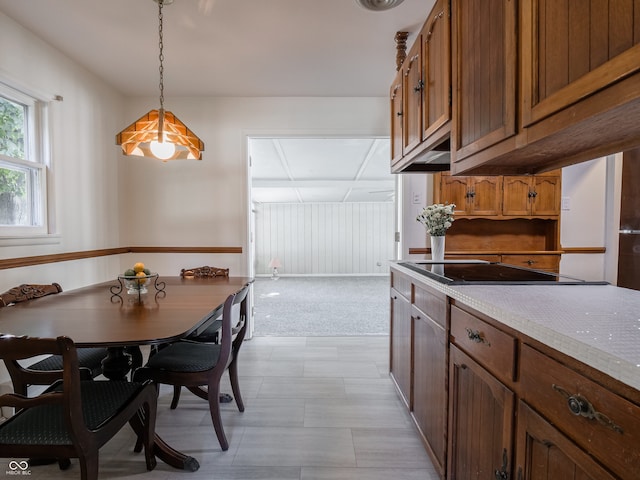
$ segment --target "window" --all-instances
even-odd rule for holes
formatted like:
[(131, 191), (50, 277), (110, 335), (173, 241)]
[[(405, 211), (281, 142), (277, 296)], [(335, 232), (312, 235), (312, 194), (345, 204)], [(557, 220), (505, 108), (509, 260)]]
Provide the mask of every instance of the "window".
[(48, 153), (46, 149), (47, 139), (45, 128), (46, 103), (0, 83), (0, 236), (27, 236), (47, 233), (46, 180)]

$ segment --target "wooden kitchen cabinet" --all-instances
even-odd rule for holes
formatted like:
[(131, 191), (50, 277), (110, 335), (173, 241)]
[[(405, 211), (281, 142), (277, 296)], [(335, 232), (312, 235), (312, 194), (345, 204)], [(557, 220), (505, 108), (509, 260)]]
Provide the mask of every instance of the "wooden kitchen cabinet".
[(504, 0), (452, 0), (452, 57), (453, 101), (451, 141), (452, 153), (451, 164), (454, 172), (456, 163), (505, 139), (516, 134), (516, 108), (515, 104), (517, 67), (516, 62), (516, 1)]
[(456, 206), (454, 213), (456, 215), (483, 216), (492, 216), (499, 215), (501, 208), (502, 186), (502, 178), (498, 176), (488, 176), (484, 177), (468, 176), (452, 176), (444, 172), (440, 178), (439, 192), (437, 196), (439, 203), (454, 203)]
[[(390, 375), (408, 408), (411, 409), (412, 393), (412, 355), (411, 351), (412, 337), (411, 304), (410, 298), (411, 284), (410, 280), (400, 274), (394, 273), (392, 277), (391, 302), (390, 307), (391, 318), (390, 331)], [(408, 288), (408, 297), (406, 288)]]
[(448, 140), (450, 133), (451, 105), (450, 96), (451, 82), (450, 27), (449, 0), (437, 0), (415, 41), (408, 52), (390, 90), (391, 115), (391, 147), (392, 155), (391, 170), (395, 173), (413, 170), (415, 163), (419, 163), (421, 158), (435, 148), (449, 150)]
[(444, 477), (446, 457), (447, 390), (448, 352), (448, 337), (446, 331), (446, 314), (447, 308), (446, 297), (442, 294), (414, 284), (414, 304), (412, 310), (413, 332), (413, 407), (411, 414), (434, 465), (440, 474)]
[[(621, 479), (635, 479), (640, 471), (640, 407), (626, 400), (587, 376), (568, 367), (524, 343), (521, 352), (521, 399), (570, 439), (571, 443), (589, 454)], [(530, 460), (525, 457), (520, 459), (524, 465)], [(518, 441), (527, 441), (521, 436)]]
[(503, 176), (503, 195), (502, 214), (506, 216), (559, 216), (561, 199), (561, 175), (536, 175), (532, 176)]
[(593, 1), (584, 5), (569, 1), (521, 0), (521, 41), (522, 91), (521, 122), (524, 127), (530, 126), (639, 71), (640, 45), (640, 0)]
[(391, 161), (392, 171), (395, 164), (402, 160), (403, 154), (403, 112), (404, 108), (403, 103), (403, 72), (400, 68), (390, 89), (390, 109), (391, 113), (390, 124), (391, 130), (390, 135)]
[(448, 172), (437, 173), (433, 177), (434, 203), (456, 203), (453, 226), (447, 231), (446, 259), (483, 259), (554, 272), (558, 272), (561, 254), (560, 239), (561, 171), (554, 171), (544, 174), (529, 176), (466, 176), (452, 175)]
[(447, 479), (511, 479), (515, 396), (513, 392), (453, 344), (450, 349), (449, 426), (449, 438)]
[[(422, 123), (423, 127), (422, 141), (426, 143), (437, 143), (442, 137), (441, 130), (448, 132), (450, 127), (451, 113), (451, 55), (450, 22), (449, 0), (437, 0), (425, 22), (420, 34), (422, 45)], [(435, 141), (429, 141), (435, 137)]]
[(616, 478), (599, 465), (593, 458), (580, 449), (568, 438), (560, 432), (549, 422), (539, 415), (520, 400), (518, 410), (516, 468), (518, 480), (564, 480), (569, 479), (592, 480), (612, 480)]
[(403, 65), (403, 82), (404, 112), (403, 117), (404, 121), (403, 130), (403, 156), (407, 155), (422, 141), (422, 107), (423, 99), (422, 92), (424, 82), (422, 76), (422, 67), (421, 42), (415, 42), (407, 54), (407, 58)]

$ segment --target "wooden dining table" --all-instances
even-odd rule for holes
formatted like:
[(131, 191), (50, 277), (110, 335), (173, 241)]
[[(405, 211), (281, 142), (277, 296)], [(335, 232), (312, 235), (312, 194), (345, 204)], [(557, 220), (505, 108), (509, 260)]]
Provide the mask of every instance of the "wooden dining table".
[[(147, 288), (147, 294), (129, 294), (121, 279), (102, 283), (39, 298), (0, 309), (0, 333), (19, 336), (46, 337), (67, 336), (75, 342), (77, 347), (108, 347), (108, 355), (103, 362), (103, 370), (106, 377), (113, 380), (124, 378), (131, 365), (140, 364), (142, 357), (139, 347), (143, 345), (158, 345), (179, 340), (202, 331), (219, 316), (226, 298), (254, 280), (248, 277), (234, 277), (186, 278), (177, 277), (157, 277)], [(200, 468), (197, 460), (178, 451), (167, 444), (156, 434), (155, 453), (158, 458), (177, 468), (194, 471)], [(137, 430), (140, 426), (133, 422), (132, 426)]]

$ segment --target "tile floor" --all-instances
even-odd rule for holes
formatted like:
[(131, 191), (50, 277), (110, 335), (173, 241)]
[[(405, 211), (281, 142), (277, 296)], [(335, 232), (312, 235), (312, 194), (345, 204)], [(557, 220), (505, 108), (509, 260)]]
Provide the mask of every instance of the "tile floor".
[[(233, 403), (223, 405), (223, 421), (230, 446), (228, 452), (221, 451), (212, 426), (206, 403), (184, 390), (178, 410), (169, 410), (171, 391), (168, 386), (161, 389), (156, 431), (171, 445), (196, 458), (201, 468), (195, 472), (178, 471), (160, 462), (154, 471), (146, 472), (143, 455), (132, 453), (134, 438), (128, 427), (101, 449), (100, 479), (162, 480), (180, 478), (187, 480), (343, 480), (434, 480), (438, 478), (388, 375), (388, 336), (378, 336), (334, 337), (255, 337), (244, 344), (240, 356), (241, 387), (246, 409), (241, 414)], [(31, 468), (31, 479), (80, 479), (77, 460), (73, 460), (71, 469), (61, 473), (55, 465)]]

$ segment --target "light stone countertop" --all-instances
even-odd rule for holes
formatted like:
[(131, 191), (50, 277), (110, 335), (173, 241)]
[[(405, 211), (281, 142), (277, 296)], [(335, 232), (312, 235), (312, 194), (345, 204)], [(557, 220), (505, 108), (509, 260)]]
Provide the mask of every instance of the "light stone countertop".
[(393, 266), (399, 270), (417, 280), (524, 334), (601, 371), (640, 391), (640, 291), (606, 285), (490, 285), (448, 286), (398, 265)]

